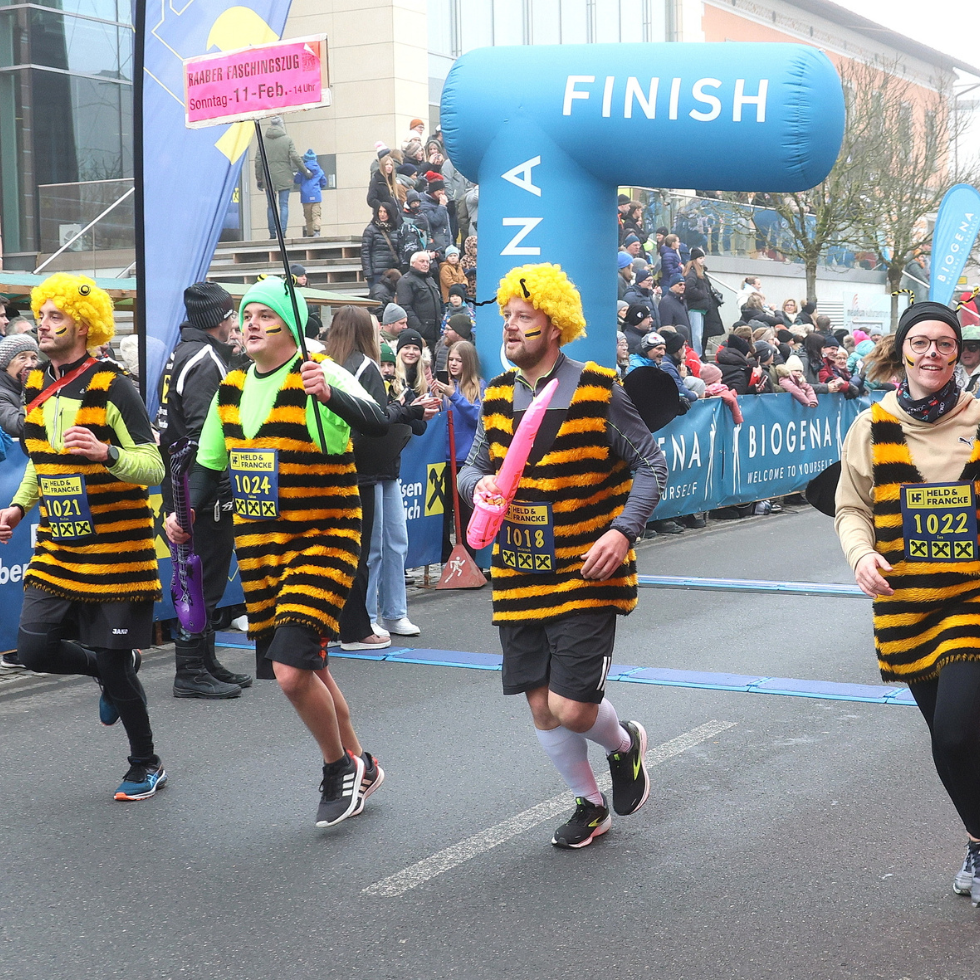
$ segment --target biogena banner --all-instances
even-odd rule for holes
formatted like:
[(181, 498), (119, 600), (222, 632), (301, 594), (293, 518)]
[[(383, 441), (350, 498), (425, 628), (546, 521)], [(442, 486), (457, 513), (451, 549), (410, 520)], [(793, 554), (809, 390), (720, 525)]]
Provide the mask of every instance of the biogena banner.
[[(804, 489), (809, 481), (840, 457), (840, 448), (850, 424), (870, 402), (868, 398), (849, 400), (837, 395), (822, 396), (816, 409), (805, 408), (786, 394), (740, 397), (744, 423), (735, 425), (728, 407), (716, 397), (695, 402), (690, 411), (654, 435), (668, 462), (669, 482), (654, 517), (663, 519), (792, 493)], [(401, 484), (409, 538), (408, 568), (440, 562), (446, 487), (446, 415), (439, 414), (422, 437), (414, 437), (402, 455)], [(0, 651), (15, 647), (24, 575), (32, 553), (39, 515), (35, 508), (16, 529), (12, 541), (0, 549)], [(14, 446), (0, 465), (0, 500), (10, 501), (19, 486), (27, 460), (19, 446)], [(150, 489), (156, 529), (156, 549), (165, 593), (171, 578), (170, 553), (162, 531), (162, 499), (157, 488)], [(233, 563), (223, 605), (242, 602), (241, 586)], [(155, 619), (166, 620), (175, 616), (168, 596), (155, 607)]]

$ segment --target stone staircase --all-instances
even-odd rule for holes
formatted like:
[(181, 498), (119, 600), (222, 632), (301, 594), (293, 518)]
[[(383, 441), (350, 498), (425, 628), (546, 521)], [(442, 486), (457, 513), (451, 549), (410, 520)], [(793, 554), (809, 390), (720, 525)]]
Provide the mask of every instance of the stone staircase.
[[(368, 286), (362, 274), (360, 258), (360, 239), (322, 237), (285, 239), (290, 263), (298, 263), (306, 267), (309, 287), (362, 297), (368, 295)], [(279, 250), (274, 240), (263, 239), (255, 241), (218, 243), (207, 277), (218, 282), (251, 284), (261, 274), (282, 276), (283, 271)]]

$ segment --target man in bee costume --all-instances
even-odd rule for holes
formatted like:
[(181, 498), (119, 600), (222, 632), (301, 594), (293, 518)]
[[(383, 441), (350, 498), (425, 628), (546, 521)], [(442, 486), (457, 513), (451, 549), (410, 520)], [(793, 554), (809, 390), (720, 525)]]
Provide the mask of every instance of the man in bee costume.
[(45, 369), (33, 371), (27, 381), (24, 439), (30, 459), (21, 485), (10, 506), (0, 513), (0, 541), (6, 542), (33, 505), (41, 504), (36, 549), (24, 578), (25, 592), (18, 637), (20, 661), (36, 672), (91, 675), (101, 684), (100, 720), (108, 726), (121, 719), (130, 743), (130, 768), (115, 795), (116, 800), (143, 800), (155, 794), (168, 778), (154, 747), (144, 691), (136, 675), (141, 662), (137, 648), (152, 643), (153, 602), (161, 596), (147, 487), (159, 483), (165, 473), (145, 408), (132, 383), (112, 361), (98, 361), (88, 353), (109, 342), (114, 334), (113, 305), (109, 295), (86, 277), (58, 273), (31, 291), (32, 310), (38, 321), (39, 347), (50, 360)]
[[(270, 276), (254, 284), (241, 300), (240, 313), (245, 349), (254, 362), (247, 372), (233, 370), (221, 383), (205, 421), (191, 481), (191, 508), (212, 497), (222, 475), (229, 469), (234, 500), (236, 550), (248, 613), (249, 636), (256, 641), (257, 678), (275, 679), (320, 746), (324, 764), (316, 826), (329, 827), (360, 811), (366, 798), (381, 784), (385, 774), (369, 753), (363, 752), (351, 724), (348, 706), (328, 670), (323, 639), (337, 637), (340, 615), (357, 569), (360, 541), (361, 511), (350, 434), (351, 427), (370, 435), (383, 435), (389, 426), (386, 415), (348, 372), (321, 354), (304, 363), (299, 352), (300, 331), (284, 281)], [(178, 544), (187, 536), (171, 514), (164, 523), (169, 537)], [(297, 294), (301, 325), (308, 319), (305, 299)], [(314, 411), (319, 412), (325, 444), (321, 444)]]
[(634, 610), (638, 598), (633, 542), (640, 536), (667, 482), (665, 459), (611, 369), (568, 359), (559, 348), (585, 333), (580, 295), (559, 266), (542, 264), (517, 267), (501, 280), (497, 300), (504, 318), (503, 340), (506, 356), (518, 368), (491, 380), (484, 396), (481, 420), (471, 453), (458, 479), (460, 493), (473, 500), (475, 492), (498, 494), (495, 478), (518, 423), (534, 396), (554, 377), (560, 383), (536, 437), (516, 495), (495, 544), (492, 561), (494, 623), (498, 626), (503, 652), (503, 693), (526, 695), (540, 743), (576, 797), (576, 810), (555, 832), (551, 843), (564, 848), (582, 848), (609, 829), (612, 817), (588, 760), (588, 741), (599, 743), (607, 754), (612, 776), (614, 809), (621, 816), (635, 812), (649, 797), (649, 778), (643, 763), (647, 733), (637, 721), (621, 722), (603, 691), (614, 648), (616, 617)]

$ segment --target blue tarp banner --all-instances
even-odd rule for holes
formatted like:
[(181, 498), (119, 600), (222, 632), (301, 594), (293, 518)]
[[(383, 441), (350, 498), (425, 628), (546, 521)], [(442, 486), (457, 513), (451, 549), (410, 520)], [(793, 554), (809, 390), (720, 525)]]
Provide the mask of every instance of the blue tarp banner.
[(938, 212), (933, 238), (931, 253), (931, 273), (929, 299), (944, 304), (949, 304), (957, 282), (969, 257), (980, 226), (980, 191), (968, 184), (962, 183), (953, 186), (944, 196)]
[(143, 84), (143, 120), (145, 271), (140, 287), (146, 298), (146, 340), (145, 391), (151, 419), (158, 408), (158, 384), (167, 357), (177, 341), (180, 322), (184, 319), (183, 289), (206, 276), (242, 166), (242, 157), (254, 135), (254, 125), (246, 123), (192, 130), (186, 128), (182, 62), (189, 57), (278, 40), (285, 26), (291, 0), (190, 0), (180, 4), (149, 4), (146, 13)]
[(412, 437), (402, 454), (400, 475), (403, 499), (407, 521), (409, 544), (406, 567), (413, 568), (441, 562), (443, 516), (445, 509), (446, 473), (447, 417), (445, 412), (441, 412), (428, 423), (425, 434)]
[[(717, 397), (696, 402), (685, 416), (678, 418), (654, 436), (666, 455), (670, 484), (654, 516), (663, 519), (802, 491), (810, 480), (837, 459), (847, 430), (859, 412), (870, 405), (869, 399), (846, 400), (843, 396), (822, 396), (816, 409), (807, 409), (785, 394), (739, 398), (745, 421), (736, 427), (728, 407)], [(430, 422), (424, 435), (413, 437), (402, 453), (401, 482), (409, 536), (408, 568), (440, 563), (446, 484), (446, 413), (441, 413)], [(18, 527), (11, 542), (0, 551), (0, 651), (15, 647), (24, 571), (31, 556), (38, 512), (34, 510)], [(10, 501), (19, 486), (27, 460), (17, 444), (0, 465), (0, 501)], [(172, 573), (169, 551), (162, 533), (162, 501), (157, 487), (150, 490), (156, 524), (156, 545), (164, 591), (168, 592)], [(221, 606), (244, 601), (235, 564)], [(156, 620), (173, 618), (169, 595), (155, 607)]]

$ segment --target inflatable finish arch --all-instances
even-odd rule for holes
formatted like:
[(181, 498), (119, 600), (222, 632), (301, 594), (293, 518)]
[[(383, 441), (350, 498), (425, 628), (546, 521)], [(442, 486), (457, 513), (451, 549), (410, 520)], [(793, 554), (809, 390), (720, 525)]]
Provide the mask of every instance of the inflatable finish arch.
[[(568, 346), (571, 356), (613, 365), (615, 356), (614, 330), (616, 298), (617, 194), (618, 185), (783, 192), (806, 190), (826, 178), (839, 152), (845, 120), (844, 97), (837, 72), (822, 51), (803, 45), (775, 43), (660, 43), (481, 48), (459, 57), (446, 79), (440, 113), (447, 152), (458, 170), (480, 185), (478, 300), (492, 298), (500, 278), (513, 266), (542, 260), (561, 264), (581, 291), (589, 335)], [(477, 338), (485, 375), (494, 376), (500, 363), (501, 321), (495, 305), (479, 308)]]

